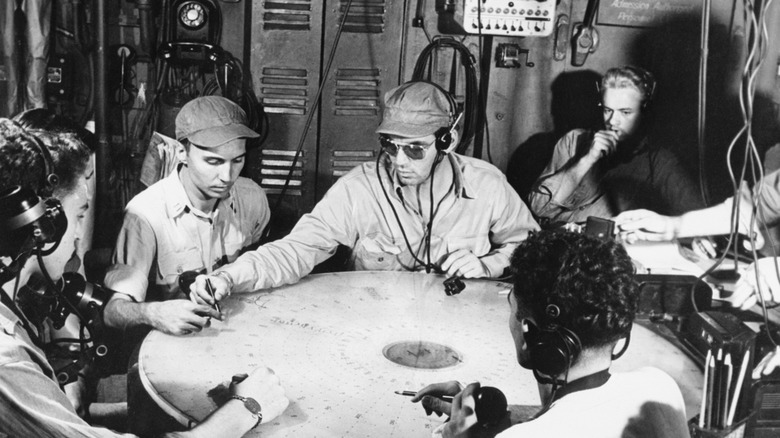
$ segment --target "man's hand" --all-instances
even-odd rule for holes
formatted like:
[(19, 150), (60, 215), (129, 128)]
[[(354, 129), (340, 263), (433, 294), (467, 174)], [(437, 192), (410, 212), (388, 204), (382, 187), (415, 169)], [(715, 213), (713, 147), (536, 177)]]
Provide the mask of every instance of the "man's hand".
[(480, 387), (480, 383), (476, 382), (469, 385), (453, 399), (450, 418), (442, 430), (442, 438), (465, 438), (469, 436), (469, 430), (478, 423), (476, 412), (476, 402), (475, 395)]
[[(226, 280), (221, 276), (213, 275), (199, 275), (191, 287), (192, 291), (191, 290), (190, 298), (193, 302), (213, 306), (215, 301), (220, 301), (224, 298), (230, 295), (230, 286)], [(213, 299), (206, 287), (206, 283), (207, 279), (210, 282), (214, 295)]]
[(489, 275), (487, 269), (480, 259), (472, 252), (466, 249), (460, 249), (448, 255), (441, 266), (442, 270), (446, 272), (450, 276), (460, 276), (466, 278), (483, 278)]
[(618, 230), (618, 234), (624, 242), (631, 243), (642, 240), (649, 241), (670, 241), (674, 239), (678, 233), (679, 223), (679, 218), (664, 216), (648, 210), (640, 209), (621, 213), (614, 219)]
[(771, 374), (774, 370), (780, 366), (780, 347), (776, 347), (775, 350), (767, 354), (755, 367), (752, 374), (753, 379), (759, 379), (763, 376)]
[(197, 304), (186, 300), (179, 299), (160, 302), (152, 302), (148, 303), (149, 315), (153, 327), (168, 334), (175, 335), (186, 335), (191, 333), (200, 331), (209, 324), (210, 318), (221, 319), (221, 314), (209, 306), (201, 304)]
[(595, 163), (601, 159), (612, 154), (616, 151), (618, 142), (618, 133), (611, 130), (602, 130), (595, 133), (589, 150), (586, 158), (593, 163)]
[(418, 391), (411, 401), (416, 403), (422, 401), (422, 405), (427, 415), (434, 413), (438, 416), (444, 414), (449, 416), (451, 411), (451, 403), (445, 401), (440, 398), (442, 396), (454, 396), (462, 391), (461, 387), (459, 383), (455, 381), (431, 384)]
[(245, 374), (234, 376), (231, 386), (231, 393), (245, 397), (250, 397), (256, 400), (261, 406), (262, 420), (261, 424), (268, 423), (283, 413), (289, 404), (289, 401), (286, 396), (278, 378), (272, 369), (261, 366), (252, 371), (248, 376)]
[(743, 272), (735, 287), (735, 291), (729, 299), (733, 307), (738, 307), (743, 310), (748, 309), (757, 303), (759, 299), (758, 293), (760, 292), (764, 302), (776, 302), (780, 301), (780, 281), (778, 281), (778, 259), (773, 257), (766, 257), (758, 260), (757, 264), (753, 263)]

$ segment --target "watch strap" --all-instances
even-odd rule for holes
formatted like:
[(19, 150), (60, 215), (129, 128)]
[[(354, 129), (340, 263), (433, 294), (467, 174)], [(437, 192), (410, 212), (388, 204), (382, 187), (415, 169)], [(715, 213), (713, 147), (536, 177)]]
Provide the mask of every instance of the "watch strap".
[(254, 398), (237, 395), (232, 395), (230, 399), (236, 399), (241, 401), (246, 409), (258, 420), (253, 427), (253, 429), (261, 423), (263, 418), (261, 405), (257, 402)]

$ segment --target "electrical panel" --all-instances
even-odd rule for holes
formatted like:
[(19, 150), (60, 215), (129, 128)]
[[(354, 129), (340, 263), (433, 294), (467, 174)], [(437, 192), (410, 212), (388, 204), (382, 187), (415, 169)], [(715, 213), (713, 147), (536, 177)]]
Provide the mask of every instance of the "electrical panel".
[(483, 34), (507, 36), (547, 36), (551, 34), (553, 29), (552, 21), (555, 14), (555, 0), (539, 0), (525, 1), (517, 0), (513, 1), (507, 0), (464, 0), (463, 21), (462, 25), (466, 32), (473, 34)]

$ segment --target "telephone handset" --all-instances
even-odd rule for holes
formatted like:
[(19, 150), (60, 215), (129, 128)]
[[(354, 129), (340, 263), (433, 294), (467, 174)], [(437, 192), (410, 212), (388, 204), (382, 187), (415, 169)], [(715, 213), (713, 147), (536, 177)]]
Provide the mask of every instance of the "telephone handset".
[(577, 23), (574, 27), (572, 41), (572, 56), (571, 61), (573, 66), (582, 66), (585, 62), (589, 54), (595, 52), (599, 43), (599, 34), (597, 30), (594, 26), (595, 17), (599, 4), (599, 0), (588, 0), (583, 23)]
[(174, 41), (163, 43), (160, 47), (159, 52), (163, 59), (169, 62), (188, 65), (195, 64), (200, 64), (204, 62), (212, 62), (217, 63), (224, 59), (225, 55), (224, 51), (221, 47), (207, 43), (191, 41)]

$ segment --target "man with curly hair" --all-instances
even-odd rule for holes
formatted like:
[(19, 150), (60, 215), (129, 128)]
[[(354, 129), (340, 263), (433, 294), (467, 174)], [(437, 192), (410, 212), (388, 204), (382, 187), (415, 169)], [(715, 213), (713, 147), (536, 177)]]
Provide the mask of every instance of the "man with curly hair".
[[(509, 325), (515, 344), (518, 362), (522, 367), (532, 370), (538, 382), (542, 408), (531, 420), (513, 425), (498, 435), (502, 438), (521, 437), (564, 437), (579, 436), (613, 438), (628, 436), (667, 437), (688, 436), (685, 406), (679, 387), (671, 377), (657, 368), (646, 367), (628, 372), (609, 373), (614, 353), (628, 341), (638, 303), (638, 289), (634, 277), (634, 267), (624, 248), (616, 242), (563, 231), (543, 231), (532, 235), (516, 249), (512, 258), (513, 288), (508, 298), (511, 309)], [(432, 384), (419, 391), (412, 401), (422, 401), (426, 410), (449, 414), (452, 419), (440, 428), (443, 437), (465, 437), (476, 422), (474, 394), (479, 390), (479, 383), (471, 383), (462, 392), (457, 382)], [(452, 404), (444, 402), (436, 396), (455, 395)]]

